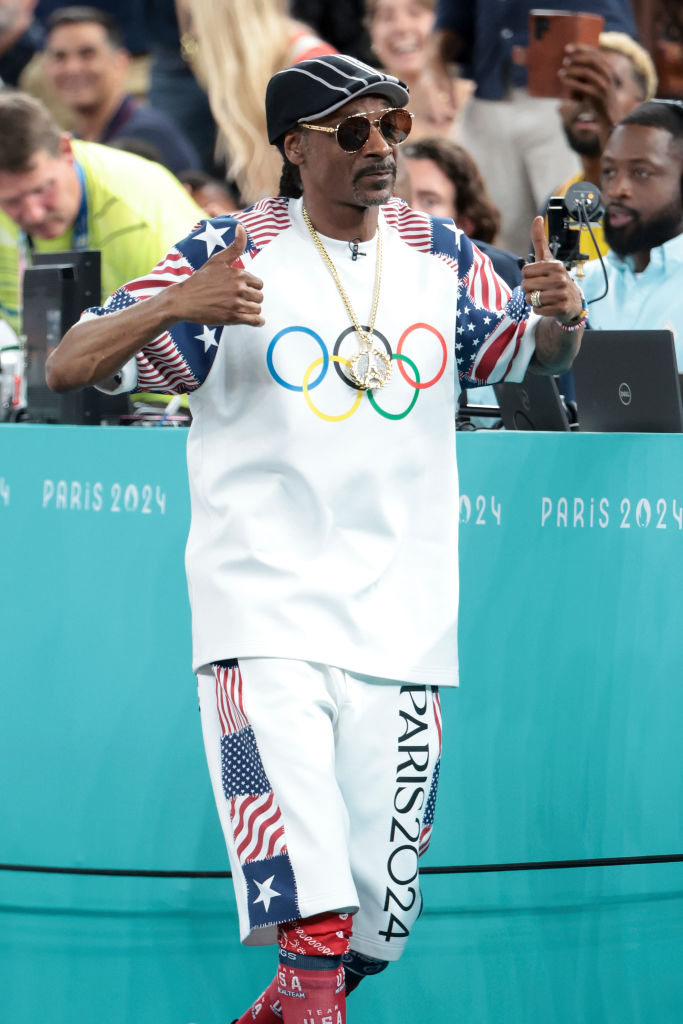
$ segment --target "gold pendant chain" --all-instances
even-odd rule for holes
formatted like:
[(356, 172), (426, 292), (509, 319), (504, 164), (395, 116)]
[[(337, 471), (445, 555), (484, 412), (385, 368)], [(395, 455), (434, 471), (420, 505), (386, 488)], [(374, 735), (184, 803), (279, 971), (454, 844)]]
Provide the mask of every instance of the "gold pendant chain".
[(362, 328), (341, 281), (336, 268), (311, 221), (306, 208), (302, 205), (303, 218), (315, 245), (334, 281), (355, 331), (361, 342), (361, 349), (349, 362), (351, 376), (355, 384), (363, 390), (385, 386), (389, 379), (391, 371), (391, 359), (388, 354), (375, 346), (373, 335), (377, 313), (381, 285), (382, 267), (382, 244), (379, 222), (377, 228), (377, 245), (374, 290), (371, 312), (367, 331)]

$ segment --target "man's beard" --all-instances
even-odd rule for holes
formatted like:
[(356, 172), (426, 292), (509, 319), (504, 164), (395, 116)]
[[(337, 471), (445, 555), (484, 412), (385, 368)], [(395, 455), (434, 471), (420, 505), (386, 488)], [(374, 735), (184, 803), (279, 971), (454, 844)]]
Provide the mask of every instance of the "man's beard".
[(619, 228), (610, 227), (608, 211), (604, 219), (604, 235), (609, 247), (621, 257), (641, 251), (648, 251), (661, 245), (682, 232), (683, 228), (683, 208), (680, 200), (670, 204), (657, 215), (647, 221), (643, 221), (639, 214), (635, 214), (635, 218), (631, 223)]
[(597, 134), (589, 135), (576, 135), (572, 130), (572, 125), (563, 125), (564, 133), (570, 148), (575, 152), (581, 156), (590, 157), (596, 157), (600, 156), (602, 151), (600, 139)]
[(388, 198), (386, 184), (378, 180), (372, 180), (363, 186), (363, 179), (372, 171), (386, 171), (391, 181), (389, 192), (393, 193), (396, 177), (396, 162), (391, 159), (364, 169), (356, 174), (353, 181), (354, 193), (359, 205), (366, 207), (384, 204)]

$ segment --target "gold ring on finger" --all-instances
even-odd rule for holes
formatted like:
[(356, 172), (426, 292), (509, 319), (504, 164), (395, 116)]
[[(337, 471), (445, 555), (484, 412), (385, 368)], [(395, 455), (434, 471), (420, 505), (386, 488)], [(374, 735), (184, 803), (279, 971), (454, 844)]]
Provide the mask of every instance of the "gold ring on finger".
[(530, 298), (530, 303), (532, 307), (537, 308), (541, 306), (542, 302), (541, 296), (541, 292), (538, 288), (531, 293)]

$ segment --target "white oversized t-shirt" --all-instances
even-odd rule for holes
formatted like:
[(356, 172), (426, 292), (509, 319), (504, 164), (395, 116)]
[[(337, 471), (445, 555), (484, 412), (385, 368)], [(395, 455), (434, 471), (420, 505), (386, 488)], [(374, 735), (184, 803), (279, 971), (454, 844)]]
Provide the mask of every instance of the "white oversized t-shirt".
[[(488, 262), (449, 221), (435, 220), (394, 200), (381, 209), (382, 264), (375, 337), (391, 359), (392, 377), (386, 388), (360, 392), (348, 379), (348, 362), (358, 350), (358, 340), (337, 287), (301, 216), (301, 200), (266, 200), (235, 216), (208, 221), (170, 253), (149, 276), (121, 288), (96, 315), (137, 302), (191, 273), (233, 240), (237, 221), (246, 227), (249, 243), (240, 263), (264, 282), (263, 327), (179, 324), (144, 349), (136, 359), (139, 388), (188, 392), (193, 417), (187, 451), (192, 511), (186, 561), (193, 625), (194, 669), (225, 658), (278, 657), (325, 663), (380, 678), (436, 685), (457, 685), (458, 497), (454, 420), (458, 386), (522, 378), (532, 354), (535, 320), (518, 289), (512, 295)], [(367, 326), (372, 306), (377, 254), (376, 238), (363, 244), (355, 261), (349, 243), (322, 237), (360, 323)]]

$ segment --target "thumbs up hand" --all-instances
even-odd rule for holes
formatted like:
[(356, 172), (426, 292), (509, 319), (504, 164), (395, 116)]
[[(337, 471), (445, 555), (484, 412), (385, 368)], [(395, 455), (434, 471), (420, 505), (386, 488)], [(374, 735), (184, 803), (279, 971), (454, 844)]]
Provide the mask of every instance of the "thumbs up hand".
[(232, 244), (212, 255), (193, 275), (174, 286), (174, 307), (179, 319), (201, 324), (224, 325), (243, 324), (260, 327), (264, 322), (261, 312), (263, 282), (238, 264), (247, 244), (247, 236), (243, 226), (238, 223)]
[(554, 259), (547, 243), (543, 218), (539, 216), (533, 219), (531, 227), (531, 237), (534, 253), (534, 262), (524, 266), (522, 273), (522, 288), (525, 293), (527, 301), (536, 313), (542, 316), (553, 317), (566, 324), (581, 317), (583, 305), (581, 291), (560, 261)]

